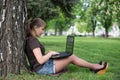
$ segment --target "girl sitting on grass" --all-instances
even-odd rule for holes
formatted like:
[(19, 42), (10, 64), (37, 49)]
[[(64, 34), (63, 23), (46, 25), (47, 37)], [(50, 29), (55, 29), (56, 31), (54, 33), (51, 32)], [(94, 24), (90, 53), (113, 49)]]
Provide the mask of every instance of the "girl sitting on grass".
[(46, 24), (43, 20), (39, 18), (36, 18), (34, 19), (29, 22), (29, 26), (27, 28), (27, 32), (26, 47), (25, 45), (26, 52), (30, 65), (30, 67), (31, 71), (35, 72), (39, 74), (55, 74), (60, 72), (66, 68), (69, 64), (73, 64), (77, 66), (82, 67), (88, 68), (92, 71), (98, 74), (103, 74), (107, 71), (108, 67), (108, 63), (107, 62), (101, 63), (101, 62), (97, 64), (94, 64), (86, 61), (80, 58), (73, 54), (70, 56), (65, 58), (59, 59), (51, 59), (51, 56), (54, 55), (58, 54), (60, 53), (53, 51), (49, 51), (46, 55), (45, 52), (45, 47), (40, 43), (42, 42), (39, 42), (37, 38), (39, 38), (44, 32), (44, 31)]

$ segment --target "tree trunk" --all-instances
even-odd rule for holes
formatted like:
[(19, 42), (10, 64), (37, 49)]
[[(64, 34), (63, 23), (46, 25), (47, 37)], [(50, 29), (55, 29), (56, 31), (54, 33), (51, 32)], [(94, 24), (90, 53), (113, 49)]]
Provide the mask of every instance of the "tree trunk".
[(26, 13), (26, 4), (25, 0), (0, 0), (0, 76), (5, 77), (10, 73), (18, 74), (20, 71), (20, 67), (24, 64), (22, 63), (23, 61), (21, 60), (25, 60), (23, 58), (25, 57), (24, 52), (25, 33), (25, 29)]
[(92, 32), (94, 38), (95, 36), (95, 27), (93, 27)]
[(57, 32), (58, 28), (57, 30), (57, 25), (55, 25), (55, 35), (56, 37), (58, 30)]
[(108, 29), (106, 27), (105, 30), (105, 38), (108, 38), (109, 37), (108, 33)]
[(92, 24), (92, 32), (94, 38), (95, 36), (95, 30), (97, 21), (94, 19), (94, 16), (91, 20)]

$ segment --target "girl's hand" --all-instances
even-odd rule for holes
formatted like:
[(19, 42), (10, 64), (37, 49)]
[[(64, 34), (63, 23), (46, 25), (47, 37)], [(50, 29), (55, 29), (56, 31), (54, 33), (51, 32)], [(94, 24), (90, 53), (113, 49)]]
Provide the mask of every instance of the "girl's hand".
[(52, 55), (50, 56), (55, 55), (60, 53), (55, 51), (50, 51), (47, 53)]

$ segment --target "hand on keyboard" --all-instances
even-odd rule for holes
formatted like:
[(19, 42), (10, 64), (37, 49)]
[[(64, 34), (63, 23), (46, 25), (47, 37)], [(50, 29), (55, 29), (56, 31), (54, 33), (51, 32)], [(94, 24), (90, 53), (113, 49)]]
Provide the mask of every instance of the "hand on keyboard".
[(55, 55), (59, 54), (59, 52), (51, 51), (47, 52), (50, 53), (52, 56)]

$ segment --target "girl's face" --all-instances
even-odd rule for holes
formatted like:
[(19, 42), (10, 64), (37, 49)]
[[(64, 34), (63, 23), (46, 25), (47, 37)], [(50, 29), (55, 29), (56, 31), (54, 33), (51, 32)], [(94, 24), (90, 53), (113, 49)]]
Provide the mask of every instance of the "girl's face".
[(36, 26), (35, 29), (35, 33), (37, 37), (41, 36), (44, 32), (45, 26), (39, 27)]

